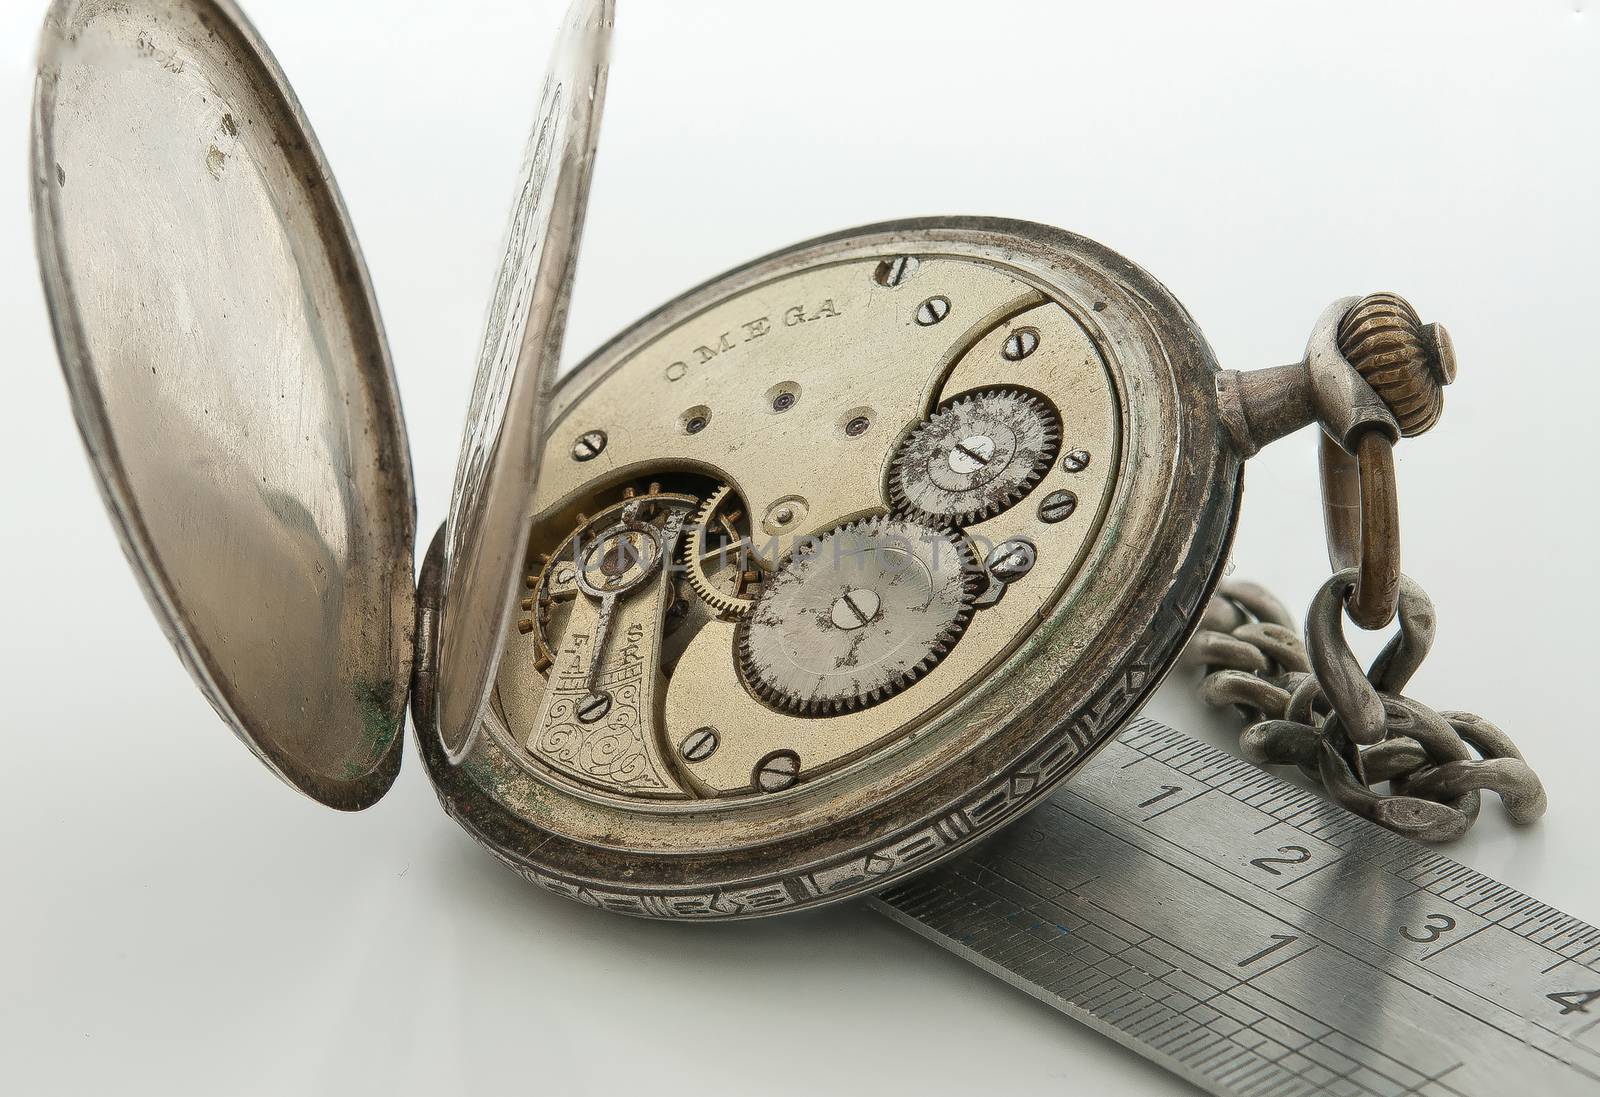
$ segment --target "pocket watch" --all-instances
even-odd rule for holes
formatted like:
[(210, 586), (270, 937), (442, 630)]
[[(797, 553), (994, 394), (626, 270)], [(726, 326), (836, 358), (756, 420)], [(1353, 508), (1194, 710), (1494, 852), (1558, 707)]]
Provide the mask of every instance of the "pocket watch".
[(1392, 618), (1399, 576), (1386, 457), (1395, 439), (1431, 424), (1453, 361), (1444, 332), (1389, 295), (1336, 302), (1317, 324), (1304, 361), (1256, 372), (1222, 371), (1192, 318), (1157, 280), (1107, 247), (1055, 227), (979, 216), (906, 220), (835, 233), (754, 261), (679, 296), (555, 378), (605, 90), (612, 0), (577, 0), (557, 46), (517, 189), (505, 257), (494, 289), (448, 517), (416, 571), (412, 472), (395, 381), (373, 291), (333, 177), (284, 73), (232, 0), (56, 0), (44, 32), (33, 119), (33, 191), (39, 258), (74, 414), (127, 555), (174, 647), (224, 722), (282, 780), (334, 809), (369, 807), (396, 779), (408, 703), (423, 762), (447, 812), (501, 861), (538, 884), (598, 907), (655, 917), (721, 919), (796, 910), (876, 889), (935, 863), (1033, 806), (1122, 728), (1168, 671), (1205, 613), (1235, 532), (1244, 460), (1272, 438), (1320, 422), (1353, 613), (1371, 628)]

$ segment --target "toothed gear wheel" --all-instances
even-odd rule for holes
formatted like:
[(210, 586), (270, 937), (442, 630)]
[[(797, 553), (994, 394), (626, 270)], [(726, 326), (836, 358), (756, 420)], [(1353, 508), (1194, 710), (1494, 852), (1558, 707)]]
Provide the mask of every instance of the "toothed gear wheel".
[[(730, 487), (723, 484), (710, 496), (690, 520), (691, 536), (685, 539), (682, 560), (688, 584), (694, 593), (723, 617), (741, 617), (748, 613), (756, 602), (748, 593), (759, 574), (750, 558), (747, 541), (738, 534), (737, 523), (742, 515), (730, 505), (738, 500)], [(714, 564), (716, 575), (707, 572), (707, 564)]]
[(961, 396), (947, 402), (904, 440), (892, 464), (888, 486), (896, 513), (918, 522), (939, 526), (965, 526), (998, 515), (1027, 495), (1049, 470), (1060, 448), (1061, 424), (1057, 412), (1042, 398), (1018, 389), (997, 389)]
[(642, 488), (631, 486), (624, 490), (620, 499), (606, 506), (593, 516), (580, 513), (575, 526), (552, 553), (540, 557), (541, 569), (527, 577), (527, 586), (533, 593), (523, 602), (523, 609), (532, 615), (524, 619), (535, 640), (534, 666), (541, 673), (546, 672), (553, 663), (556, 645), (552, 643), (551, 622), (555, 607), (579, 596), (576, 562), (580, 546), (631, 513), (634, 520), (662, 527), (671, 512), (684, 513), (699, 503), (695, 496), (663, 492), (660, 483), (651, 483)]
[(750, 689), (772, 707), (801, 715), (820, 716), (852, 712), (878, 703), (902, 691), (930, 671), (958, 641), (972, 615), (974, 598), (982, 585), (982, 569), (965, 539), (941, 530), (897, 519), (879, 517), (848, 524), (825, 535), (786, 562), (768, 579), (751, 613), (740, 622), (738, 637), (741, 666)]

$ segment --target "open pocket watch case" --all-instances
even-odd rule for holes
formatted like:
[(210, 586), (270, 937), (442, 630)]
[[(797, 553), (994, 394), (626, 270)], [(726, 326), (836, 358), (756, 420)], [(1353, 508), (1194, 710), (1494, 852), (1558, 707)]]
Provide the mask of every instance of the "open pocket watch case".
[(414, 580), (415, 516), (407, 442), (379, 312), (335, 182), (285, 76), (231, 0), (56, 0), (44, 32), (33, 125), (34, 202), (40, 261), (76, 418), (127, 554), (174, 646), (221, 717), (281, 779), (333, 808), (360, 809), (380, 799), (397, 775), (408, 698), (424, 763), (448, 813), (510, 868), (589, 905), (654, 917), (723, 919), (790, 911), (873, 890), (933, 864), (1030, 807), (1117, 733), (1171, 667), (1208, 603), (1235, 529), (1244, 459), (1263, 443), (1319, 418), (1335, 439), (1388, 414), (1332, 344), (1353, 299), (1330, 308), (1303, 363), (1248, 375), (1222, 372), (1192, 319), (1155, 278), (1102, 245), (1051, 227), (991, 218), (916, 219), (837, 233), (752, 262), (674, 300), (555, 380), (604, 93), (612, 2), (579, 0), (569, 14), (533, 129), (489, 317), (449, 515)]

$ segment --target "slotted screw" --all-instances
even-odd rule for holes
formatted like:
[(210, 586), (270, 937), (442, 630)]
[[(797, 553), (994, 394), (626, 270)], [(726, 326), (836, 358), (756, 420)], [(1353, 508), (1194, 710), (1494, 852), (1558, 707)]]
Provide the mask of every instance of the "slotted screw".
[(889, 288), (898, 287), (913, 274), (919, 265), (919, 260), (911, 256), (899, 256), (885, 260), (875, 270), (875, 279), (879, 284)]
[(611, 710), (612, 700), (609, 694), (602, 692), (596, 692), (582, 699), (576, 707), (576, 714), (579, 720), (584, 723), (594, 723), (601, 719)]
[(680, 744), (680, 755), (689, 762), (700, 762), (706, 760), (717, 750), (720, 740), (719, 734), (715, 728), (706, 725), (692, 732), (684, 738)]
[(928, 299), (920, 305), (915, 315), (916, 322), (922, 326), (931, 326), (940, 322), (948, 316), (951, 306), (949, 299), (943, 296), (936, 296)]
[(1077, 496), (1070, 490), (1058, 490), (1048, 495), (1041, 503), (1038, 514), (1041, 521), (1052, 524), (1061, 522), (1068, 518), (1075, 512), (1078, 502)]
[(1027, 574), (1035, 564), (1037, 557), (1035, 546), (1025, 539), (1018, 538), (1001, 543), (987, 556), (986, 565), (989, 572), (995, 579), (1008, 583), (1018, 580)]
[(800, 768), (800, 758), (795, 752), (785, 750), (771, 753), (756, 765), (753, 775), (753, 783), (759, 791), (771, 793), (781, 791), (792, 786), (797, 782)]
[(1014, 362), (1019, 361), (1031, 355), (1039, 347), (1040, 337), (1035, 329), (1028, 327), (1019, 329), (1011, 334), (1005, 341), (1002, 352), (1004, 359)]
[(608, 439), (604, 431), (594, 430), (582, 434), (574, 443), (572, 449), (572, 456), (576, 461), (584, 462), (594, 459), (602, 453), (606, 447)]

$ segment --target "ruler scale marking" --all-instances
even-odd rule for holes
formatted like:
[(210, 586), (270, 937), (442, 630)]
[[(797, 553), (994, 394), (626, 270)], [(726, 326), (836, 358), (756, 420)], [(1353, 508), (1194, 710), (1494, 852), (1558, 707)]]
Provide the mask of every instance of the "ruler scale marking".
[(873, 905), (936, 942), (1214, 1093), (1248, 1097), (1306, 1093), (1487, 1097), (1515, 1089), (1552, 1096), (1600, 1093), (1600, 930), (1368, 822), (1221, 751), (1150, 721), (1139, 721), (1042, 807), (978, 851), (872, 900)]

